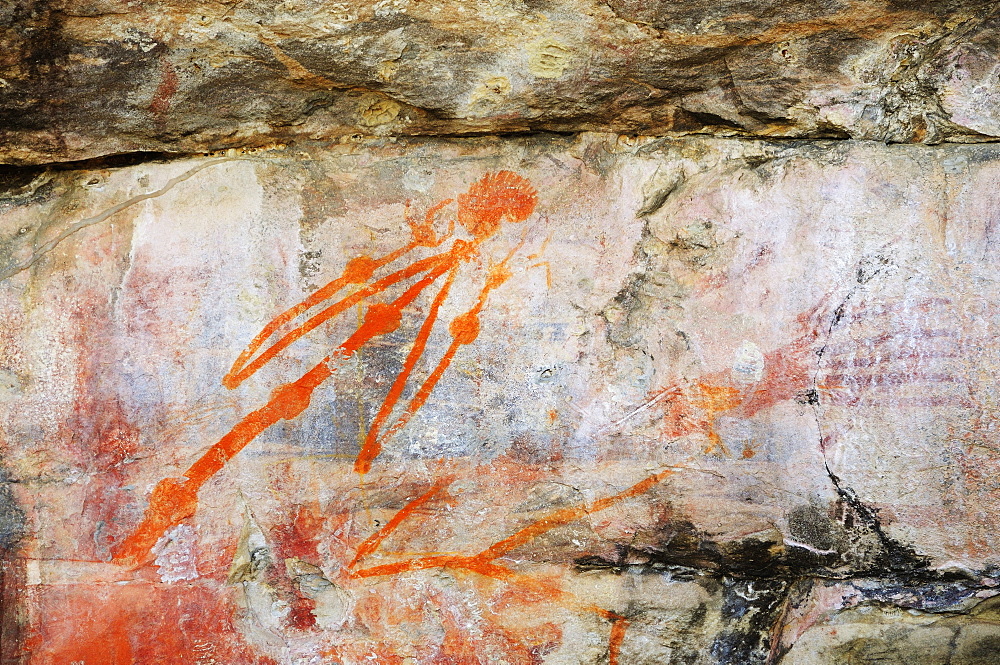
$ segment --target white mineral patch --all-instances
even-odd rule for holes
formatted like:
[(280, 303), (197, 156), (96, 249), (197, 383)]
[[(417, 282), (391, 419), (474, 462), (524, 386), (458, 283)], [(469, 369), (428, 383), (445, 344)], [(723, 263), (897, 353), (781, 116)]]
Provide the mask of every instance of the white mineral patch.
[(161, 580), (168, 583), (196, 579), (198, 575), (195, 554), (195, 547), (197, 540), (197, 533), (191, 525), (181, 524), (167, 532), (157, 543), (152, 551), (155, 556), (154, 564), (158, 567)]
[(764, 356), (756, 344), (749, 341), (744, 341), (734, 354), (732, 370), (737, 380), (743, 383), (754, 383), (760, 381), (763, 377), (765, 361)]

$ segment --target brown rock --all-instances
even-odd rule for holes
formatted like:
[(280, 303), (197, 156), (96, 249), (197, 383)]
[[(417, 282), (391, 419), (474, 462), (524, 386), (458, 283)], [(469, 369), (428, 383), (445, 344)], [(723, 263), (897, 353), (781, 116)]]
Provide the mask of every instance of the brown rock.
[(893, 142), (975, 141), (999, 137), (996, 3), (983, 1), (859, 2), (671, 2), (570, 0), (483, 3), (394, 0), (335, 2), (288, 0), (279, 3), (129, 2), (122, 0), (21, 0), (0, 9), (0, 162), (19, 164), (72, 160), (133, 151), (202, 152), (224, 148), (343, 137), (599, 130), (648, 135), (703, 133), (781, 137), (851, 137)]

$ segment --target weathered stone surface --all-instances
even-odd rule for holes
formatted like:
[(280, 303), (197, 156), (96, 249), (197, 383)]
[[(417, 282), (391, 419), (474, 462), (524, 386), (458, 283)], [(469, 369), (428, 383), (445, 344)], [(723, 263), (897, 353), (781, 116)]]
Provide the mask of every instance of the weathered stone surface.
[(15, 0), (0, 7), (0, 163), (42, 163), (137, 151), (194, 152), (296, 141), (378, 135), (459, 134), (597, 130), (650, 135), (701, 133), (779, 137), (846, 137), (894, 142), (980, 141), (1000, 137), (1000, 58), (997, 5), (991, 0), (867, 0), (830, 2), (621, 0), (498, 0), (489, 2), (400, 0), (325, 2), (310, 0), (215, 2), (134, 2), (123, 0)]
[[(998, 340), (995, 219), (1000, 218), (1000, 146), (897, 146), (851, 141), (794, 143), (721, 139), (643, 139), (592, 134), (498, 139), (387, 139), (103, 168), (31, 172), (0, 199), (0, 442), (7, 481), (0, 530), (22, 538), (5, 578), (4, 630), (21, 632), (2, 646), (11, 662), (378, 663), (995, 663), (1000, 455), (996, 445)], [(242, 383), (230, 366), (266, 323), (347, 271), (337, 298), (358, 292), (358, 301), (293, 342)], [(382, 407), (417, 356), (394, 414), (411, 413), (384, 437), (367, 473), (356, 474)], [(392, 288), (358, 291), (411, 264), (432, 272), (441, 251), (452, 252), (454, 272), (416, 273)], [(271, 404), (275, 421), (218, 458), (238, 423), (266, 419)], [(369, 274), (362, 256), (381, 258), (412, 239), (424, 243)], [(391, 309), (416, 283), (427, 287), (392, 320)], [(453, 354), (422, 402), (420, 386)], [(356, 353), (333, 351), (346, 340), (360, 340)]]

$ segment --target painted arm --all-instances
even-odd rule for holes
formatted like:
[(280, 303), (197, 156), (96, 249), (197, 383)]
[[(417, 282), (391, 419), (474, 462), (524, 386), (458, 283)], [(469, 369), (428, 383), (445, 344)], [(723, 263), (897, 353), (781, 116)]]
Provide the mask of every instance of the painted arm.
[[(403, 428), (423, 405), (453, 360), (460, 347), (474, 342), (480, 331), (479, 316), (486, 303), (489, 293), (512, 277), (507, 265), (510, 255), (502, 262), (492, 267), (486, 281), (473, 307), (453, 320), (448, 328), (453, 340), (438, 363), (421, 385), (399, 418), (386, 431), (382, 429), (401, 395), (405, 382), (423, 351), (437, 312), (434, 306), (420, 333), (423, 337), (414, 347), (407, 359), (403, 371), (397, 379), (368, 432), (355, 464), (355, 471), (360, 474), (367, 474), (386, 441)], [(441, 292), (446, 294), (448, 285)]]
[(452, 235), (454, 222), (450, 223), (447, 235), (439, 237), (433, 227), (437, 213), (453, 200), (449, 199), (437, 204), (428, 210), (422, 223), (413, 221), (409, 214), (409, 203), (407, 203), (406, 221), (410, 227), (412, 239), (409, 244), (378, 259), (362, 256), (350, 260), (341, 276), (317, 290), (301, 302), (282, 313), (269, 322), (241, 353), (222, 380), (223, 385), (230, 389), (235, 388), (291, 344), (326, 321), (354, 305), (362, 299), (378, 293), (399, 282), (432, 267), (448, 253), (438, 254), (410, 265), (344, 299), (339, 300), (280, 338), (251, 362), (257, 352), (278, 330), (317, 305), (331, 298), (351, 284), (362, 284), (368, 282), (377, 270), (397, 260), (417, 247), (438, 247)]

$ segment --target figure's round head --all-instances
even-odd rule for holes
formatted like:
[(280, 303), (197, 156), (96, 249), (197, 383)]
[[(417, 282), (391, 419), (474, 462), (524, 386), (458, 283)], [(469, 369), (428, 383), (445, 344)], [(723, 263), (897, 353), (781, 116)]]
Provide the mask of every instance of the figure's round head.
[(528, 180), (510, 171), (500, 171), (496, 173), (488, 173), (470, 186), (468, 192), (458, 196), (458, 220), (476, 239), (486, 239), (497, 231), (503, 218), (516, 224), (525, 221), (533, 212), (537, 203), (537, 194)]

